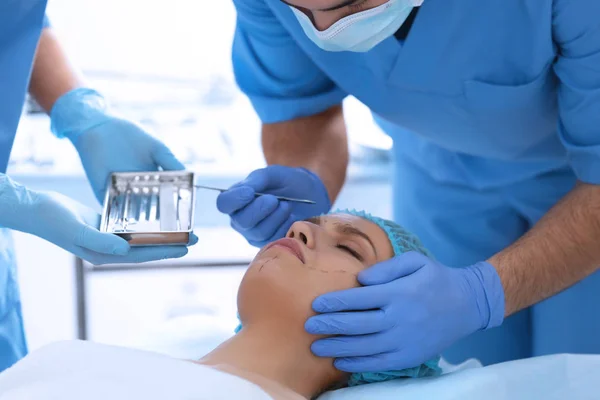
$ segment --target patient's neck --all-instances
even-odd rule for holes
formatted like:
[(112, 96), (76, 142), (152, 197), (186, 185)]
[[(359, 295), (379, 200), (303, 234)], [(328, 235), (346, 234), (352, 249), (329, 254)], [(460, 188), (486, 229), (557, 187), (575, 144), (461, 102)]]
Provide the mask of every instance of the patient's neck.
[[(280, 323), (272, 324), (262, 323), (260, 324), (248, 324), (236, 335), (200, 360), (199, 363), (218, 367), (230, 367), (255, 375), (268, 381), (274, 382), (306, 398), (310, 398), (345, 378), (345, 374), (334, 368), (332, 359), (318, 358), (311, 353), (310, 346), (315, 337), (306, 333), (301, 326), (284, 326)], [(254, 380), (249, 376), (241, 376), (261, 386), (261, 382)]]

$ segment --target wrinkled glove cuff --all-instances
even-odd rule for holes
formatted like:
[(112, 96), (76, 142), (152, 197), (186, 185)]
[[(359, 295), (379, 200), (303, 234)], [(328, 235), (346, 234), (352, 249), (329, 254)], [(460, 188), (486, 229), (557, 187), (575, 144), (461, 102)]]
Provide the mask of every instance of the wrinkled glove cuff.
[(499, 276), (495, 268), (487, 262), (480, 262), (469, 268), (477, 279), (479, 283), (479, 288), (477, 296), (477, 302), (483, 322), (482, 330), (484, 330), (500, 326), (504, 320), (505, 306), (504, 290)]
[(33, 215), (32, 207), (35, 203), (35, 194), (24, 186), (14, 181), (4, 174), (0, 173), (0, 205), (0, 227), (3, 227), (28, 233), (32, 233), (33, 223), (35, 219)]
[(109, 121), (111, 117), (108, 114), (108, 105), (104, 97), (98, 92), (92, 89), (86, 88), (78, 88), (68, 92), (60, 97), (55, 103), (50, 113), (52, 133), (59, 138), (68, 138), (72, 141), (86, 131)]
[(309, 170), (303, 167), (299, 168), (304, 171), (311, 176), (311, 177), (321, 188), (325, 198), (326, 198), (327, 203), (326, 208), (328, 213), (331, 209), (331, 199), (329, 198), (329, 194), (326, 187), (324, 183), (318, 175), (312, 171)]

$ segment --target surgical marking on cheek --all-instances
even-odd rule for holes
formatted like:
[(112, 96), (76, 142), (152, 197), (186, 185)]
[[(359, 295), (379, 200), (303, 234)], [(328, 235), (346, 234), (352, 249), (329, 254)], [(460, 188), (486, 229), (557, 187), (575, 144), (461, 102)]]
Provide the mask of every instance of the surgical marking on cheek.
[(278, 258), (278, 256), (275, 256), (266, 261), (259, 267), (259, 271), (257, 272), (261, 272), (263, 268), (264, 267), (269, 263), (274, 260)]
[[(334, 273), (345, 273), (343, 274), (349, 273), (351, 273), (345, 270), (335, 270), (331, 271), (322, 269), (318, 269), (315, 267), (308, 266), (304, 265), (304, 268), (309, 269), (309, 270), (325, 274)], [(356, 274), (351, 274), (354, 275), (358, 275)]]
[[(340, 274), (351, 274), (355, 276), (357, 276), (357, 274), (352, 273), (348, 271), (341, 269), (331, 271), (322, 269), (317, 269), (317, 267), (314, 267), (303, 264), (302, 267), (306, 269), (324, 274), (335, 273)], [(267, 260), (261, 265), (260, 264), (259, 271), (257, 272), (261, 272), (265, 266), (271, 262), (279, 258), (279, 256), (275, 256)]]

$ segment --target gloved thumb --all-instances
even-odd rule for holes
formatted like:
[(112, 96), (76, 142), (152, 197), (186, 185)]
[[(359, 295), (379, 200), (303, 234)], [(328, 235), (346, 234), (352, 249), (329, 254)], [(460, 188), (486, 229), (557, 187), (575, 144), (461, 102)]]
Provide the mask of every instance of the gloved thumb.
[(75, 238), (74, 244), (85, 249), (99, 253), (113, 255), (124, 255), (128, 254), (130, 250), (130, 246), (126, 240), (116, 235), (109, 233), (104, 233), (88, 225), (83, 225)]
[(184, 170), (185, 167), (174, 155), (165, 145), (161, 143), (156, 148), (153, 153), (153, 160), (156, 165), (166, 171), (173, 170), (173, 171)]
[(362, 271), (358, 275), (358, 281), (363, 285), (367, 286), (384, 284), (409, 275), (415, 272), (425, 265), (430, 260), (421, 253), (411, 251), (382, 262), (378, 263), (371, 267)]

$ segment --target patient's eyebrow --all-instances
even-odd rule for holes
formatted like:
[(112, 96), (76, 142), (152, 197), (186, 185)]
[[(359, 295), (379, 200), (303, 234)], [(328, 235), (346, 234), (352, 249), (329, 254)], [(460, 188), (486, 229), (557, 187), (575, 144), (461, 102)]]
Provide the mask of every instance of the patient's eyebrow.
[(337, 232), (341, 234), (354, 236), (358, 236), (364, 239), (369, 243), (372, 248), (377, 258), (377, 250), (369, 236), (367, 234), (353, 226), (349, 224), (341, 223), (334, 223), (335, 228)]
[[(377, 250), (369, 236), (362, 231), (351, 225), (346, 223), (334, 223), (335, 230), (340, 234), (345, 235), (358, 236), (368, 241), (374, 252), (377, 258)], [(323, 226), (324, 222), (323, 218), (319, 216), (314, 217), (310, 217), (304, 221), (315, 224), (319, 226)]]

